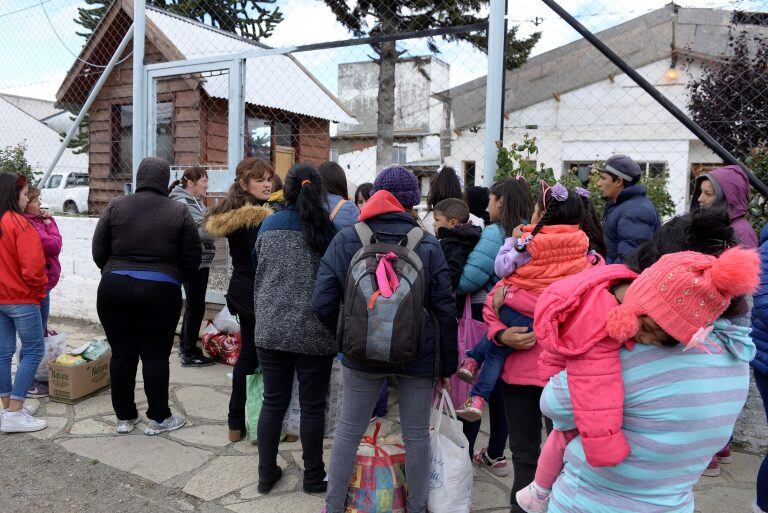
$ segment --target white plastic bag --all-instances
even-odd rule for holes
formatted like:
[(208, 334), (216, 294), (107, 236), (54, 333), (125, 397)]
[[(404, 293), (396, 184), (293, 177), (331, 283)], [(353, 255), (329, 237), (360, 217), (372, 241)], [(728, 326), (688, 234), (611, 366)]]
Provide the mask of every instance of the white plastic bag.
[[(340, 415), (341, 408), (342, 390), (341, 367), (339, 360), (335, 359), (333, 363), (330, 380), (328, 393), (326, 399), (324, 434), (324, 438), (333, 438)], [(300, 416), (301, 410), (299, 400), (299, 385), (296, 375), (294, 374), (292, 390), (292, 396), (290, 404), (283, 421), (283, 433), (287, 435), (292, 435), (299, 436), (300, 426)]]
[(217, 331), (232, 334), (240, 333), (241, 329), (236, 317), (231, 314), (226, 306), (217, 315), (212, 322), (216, 330)]
[(471, 505), (473, 474), (472, 464), (468, 451), (468, 441), (462, 430), (462, 424), (457, 418), (449, 393), (442, 388), (438, 403), (433, 410), (431, 418), (432, 422), (430, 431), (431, 463), (428, 502), (428, 510), (432, 513), (469, 513)]
[[(47, 335), (44, 339), (45, 348), (45, 352), (33, 379), (43, 382), (47, 382), (49, 377), (49, 364), (54, 361), (59, 356), (66, 352), (66, 333), (57, 334), (55, 331), (49, 330)], [(19, 355), (21, 348), (21, 344), (17, 339), (17, 362), (19, 359)]]

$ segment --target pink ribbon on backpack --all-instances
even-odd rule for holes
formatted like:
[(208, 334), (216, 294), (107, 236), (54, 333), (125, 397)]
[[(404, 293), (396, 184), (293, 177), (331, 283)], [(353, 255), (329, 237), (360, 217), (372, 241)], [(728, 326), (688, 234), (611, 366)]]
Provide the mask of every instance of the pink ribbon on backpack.
[(377, 283), (382, 296), (389, 299), (399, 286), (399, 280), (394, 270), (392, 262), (397, 260), (397, 254), (390, 252), (379, 256), (379, 261), (376, 272)]

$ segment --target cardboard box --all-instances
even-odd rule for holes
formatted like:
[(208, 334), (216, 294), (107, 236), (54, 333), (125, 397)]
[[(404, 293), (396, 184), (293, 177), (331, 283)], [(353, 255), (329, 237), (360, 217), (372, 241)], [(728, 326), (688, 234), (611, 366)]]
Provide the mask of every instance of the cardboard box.
[(49, 396), (52, 401), (74, 404), (110, 386), (110, 378), (109, 365), (111, 358), (111, 352), (107, 352), (104, 356), (95, 360), (82, 365), (70, 366), (53, 363), (49, 365)]

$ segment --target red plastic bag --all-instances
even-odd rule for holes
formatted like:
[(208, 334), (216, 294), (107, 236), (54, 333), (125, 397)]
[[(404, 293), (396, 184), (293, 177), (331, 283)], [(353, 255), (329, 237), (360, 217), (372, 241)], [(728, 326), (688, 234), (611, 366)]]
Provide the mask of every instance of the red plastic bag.
[[(486, 333), (486, 327), (484, 322), (475, 320), (472, 318), (470, 297), (468, 293), (462, 317), (458, 321), (458, 335), (459, 369), (466, 355), (466, 351), (474, 349), (475, 346)], [(467, 399), (473, 385), (460, 380), (455, 373), (451, 379), (451, 388), (450, 395), (455, 408), (460, 408)]]
[(405, 513), (406, 499), (405, 456), (405, 450), (402, 444), (392, 444), (380, 443), (378, 437), (381, 423), (377, 422), (373, 437), (364, 437), (358, 449), (355, 464), (355, 470), (349, 486), (345, 513)]
[(210, 321), (203, 335), (202, 340), (202, 347), (205, 354), (210, 358), (218, 362), (234, 366), (240, 354), (242, 344), (240, 333), (231, 334), (217, 331)]

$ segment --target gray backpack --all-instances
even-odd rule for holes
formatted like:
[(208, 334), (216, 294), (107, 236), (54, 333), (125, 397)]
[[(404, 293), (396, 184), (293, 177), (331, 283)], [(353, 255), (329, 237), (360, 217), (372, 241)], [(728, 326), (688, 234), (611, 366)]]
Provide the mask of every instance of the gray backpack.
[[(422, 261), (414, 250), (426, 234), (421, 228), (415, 227), (397, 244), (380, 242), (367, 224), (362, 222), (355, 225), (355, 229), (364, 246), (352, 257), (347, 276), (343, 307), (340, 317), (338, 332), (341, 350), (345, 357), (361, 363), (384, 366), (405, 364), (420, 357), (423, 351), (423, 338), (426, 313), (425, 302), (427, 288)], [(381, 256), (392, 252), (398, 257), (391, 263), (399, 282), (398, 287), (388, 299), (380, 294), (376, 274)]]

